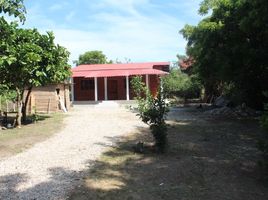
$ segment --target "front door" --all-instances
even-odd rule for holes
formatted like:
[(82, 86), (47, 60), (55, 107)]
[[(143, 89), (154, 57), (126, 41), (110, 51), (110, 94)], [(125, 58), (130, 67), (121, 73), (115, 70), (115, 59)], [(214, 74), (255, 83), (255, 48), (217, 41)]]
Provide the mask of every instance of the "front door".
[(118, 100), (118, 81), (116, 80), (108, 80), (108, 99), (111, 100)]

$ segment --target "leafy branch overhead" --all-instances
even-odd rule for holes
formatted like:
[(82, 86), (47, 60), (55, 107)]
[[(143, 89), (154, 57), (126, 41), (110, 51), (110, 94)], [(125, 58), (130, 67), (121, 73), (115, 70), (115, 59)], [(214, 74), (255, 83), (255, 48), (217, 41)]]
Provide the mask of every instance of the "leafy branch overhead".
[(180, 31), (188, 41), (187, 48), (187, 54), (195, 60), (193, 66), (195, 71), (200, 77), (205, 87), (207, 93), (211, 95), (217, 96), (221, 94), (225, 87), (230, 88), (228, 94), (236, 103), (240, 103), (244, 102), (248, 105), (257, 108), (262, 108), (264, 103), (268, 99), (261, 93), (267, 89), (268, 81), (268, 62), (266, 58), (268, 57), (268, 39), (267, 34), (268, 28), (266, 25), (268, 22), (268, 11), (267, 13), (268, 4), (268, 0), (204, 0), (201, 4), (199, 11), (204, 17), (197, 26), (187, 25)]
[(23, 3), (23, 0), (0, 0), (0, 13), (5, 13), (9, 15), (10, 16), (18, 17), (19, 18), (21, 22), (25, 22), (26, 18), (25, 16), (26, 12), (26, 9)]
[(9, 26), (5, 21), (0, 20), (1, 27), (6, 27), (2, 30), (5, 34), (0, 35), (2, 42), (0, 45), (2, 57), (0, 59), (0, 69), (1, 73), (0, 75), (1, 81), (9, 82), (11, 88), (17, 88), (24, 89), (28, 87), (45, 85), (45, 84), (62, 81), (70, 76), (70, 68), (67, 64), (69, 53), (65, 48), (54, 44), (54, 38), (53, 33), (49, 32), (46, 34), (41, 34), (35, 29), (23, 29), (17, 28), (17, 25), (13, 23)]

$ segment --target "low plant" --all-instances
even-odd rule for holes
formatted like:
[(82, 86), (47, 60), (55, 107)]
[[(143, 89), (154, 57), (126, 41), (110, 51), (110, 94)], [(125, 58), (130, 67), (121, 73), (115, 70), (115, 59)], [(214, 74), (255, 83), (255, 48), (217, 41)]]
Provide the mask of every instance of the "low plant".
[(36, 107), (34, 106), (33, 108), (34, 112), (31, 116), (31, 121), (35, 123), (37, 123), (40, 119), (40, 117), (37, 113)]
[(158, 93), (156, 98), (153, 98), (153, 97), (149, 90), (142, 81), (142, 80), (141, 76), (135, 76), (131, 81), (131, 85), (134, 90), (136, 97), (135, 97), (138, 103), (138, 110), (139, 114), (138, 114), (142, 121), (150, 126), (150, 129), (153, 136), (155, 140), (155, 148), (156, 146), (158, 152), (162, 152), (162, 153), (166, 150), (167, 142), (167, 126), (165, 122), (165, 118), (168, 112), (168, 105), (165, 101), (165, 96), (159, 87)]

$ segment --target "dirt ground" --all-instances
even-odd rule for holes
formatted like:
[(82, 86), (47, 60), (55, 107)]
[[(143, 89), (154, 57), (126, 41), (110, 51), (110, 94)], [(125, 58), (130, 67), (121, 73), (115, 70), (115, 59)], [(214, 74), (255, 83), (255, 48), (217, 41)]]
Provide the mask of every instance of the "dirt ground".
[(63, 121), (64, 115), (60, 113), (52, 115), (39, 115), (40, 120), (36, 123), (29, 124), (23, 125), (21, 129), (15, 128), (14, 129), (2, 130), (0, 132), (0, 161), (5, 158), (21, 152), (31, 147), (35, 144), (45, 140), (58, 131), (63, 127)]
[(232, 119), (211, 117), (204, 115), (198, 110), (194, 108), (177, 108), (171, 110), (168, 120), (169, 126), (168, 138), (169, 142), (169, 148), (167, 153), (160, 155), (153, 153), (150, 149), (146, 149), (144, 154), (138, 154), (133, 152), (133, 145), (142, 140), (148, 144), (153, 141), (148, 129), (142, 127), (132, 134), (126, 137), (118, 137), (116, 146), (107, 150), (90, 170), (81, 182), (70, 194), (68, 199), (86, 200), (87, 199), (105, 199), (162, 200), (264, 200), (268, 199), (268, 180), (264, 173), (256, 163), (261, 157), (256, 147), (257, 140), (261, 137), (262, 132), (259, 128), (258, 121), (253, 119), (244, 119), (236, 120)]

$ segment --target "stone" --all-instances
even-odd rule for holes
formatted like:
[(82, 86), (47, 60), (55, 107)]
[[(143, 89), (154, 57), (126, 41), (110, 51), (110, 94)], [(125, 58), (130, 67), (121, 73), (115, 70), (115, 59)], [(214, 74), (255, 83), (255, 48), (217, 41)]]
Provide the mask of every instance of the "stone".
[(214, 103), (215, 106), (220, 107), (228, 106), (229, 102), (230, 104), (230, 99), (229, 101), (226, 97), (222, 96), (220, 96), (217, 98), (216, 99)]

